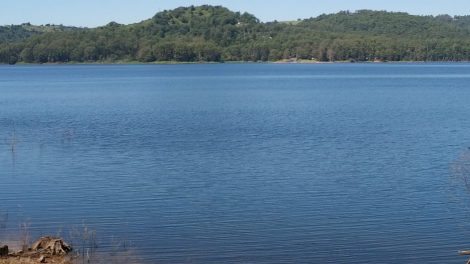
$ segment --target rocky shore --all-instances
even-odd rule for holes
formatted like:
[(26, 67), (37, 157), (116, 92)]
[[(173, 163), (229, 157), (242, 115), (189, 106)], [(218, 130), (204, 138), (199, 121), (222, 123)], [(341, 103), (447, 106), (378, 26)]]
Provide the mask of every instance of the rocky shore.
[(15, 251), (11, 251), (8, 245), (2, 245), (0, 242), (0, 264), (25, 264), (42, 263), (65, 264), (73, 264), (72, 257), (68, 255), (72, 251), (72, 247), (59, 238), (51, 237), (43, 237), (23, 250)]

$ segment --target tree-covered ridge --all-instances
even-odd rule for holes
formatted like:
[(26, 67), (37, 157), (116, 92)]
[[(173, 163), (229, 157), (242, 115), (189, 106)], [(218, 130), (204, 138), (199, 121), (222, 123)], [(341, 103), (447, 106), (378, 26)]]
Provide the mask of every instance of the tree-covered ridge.
[(322, 15), (318, 17), (305, 20), (301, 24), (313, 29), (347, 33), (360, 33), (370, 35), (406, 36), (427, 37), (448, 37), (469, 34), (470, 21), (462, 17), (451, 17), (447, 15), (435, 16), (415, 16), (400, 12), (391, 12), (379, 11), (361, 10), (353, 13), (345, 11), (331, 15)]
[(23, 40), (35, 35), (39, 35), (43, 33), (50, 32), (57, 32), (74, 30), (78, 30), (78, 28), (72, 27), (68, 27), (61, 25), (52, 25), (50, 24), (38, 26), (32, 25), (29, 23), (25, 23), (20, 25), (16, 25), (0, 26), (0, 43), (9, 42), (13, 42)]
[(169, 61), (191, 62), (198, 61), (269, 61), (301, 59), (314, 59), (320, 61), (342, 61), (346, 60), (365, 61), (379, 60), (386, 61), (453, 61), (470, 60), (470, 16), (415, 16), (403, 13), (363, 10), (355, 12), (343, 12), (287, 23), (277, 22), (261, 23), (253, 14), (233, 12), (223, 7), (206, 5), (196, 7), (184, 7), (157, 13), (153, 18), (130, 25), (123, 25), (113, 22), (105, 26), (92, 29), (46, 27), (32, 30), (25, 24), (16, 28), (12, 26), (0, 28), (0, 62), (7, 63), (25, 62), (32, 63), (63, 62), (95, 62), (138, 61), (142, 62)]

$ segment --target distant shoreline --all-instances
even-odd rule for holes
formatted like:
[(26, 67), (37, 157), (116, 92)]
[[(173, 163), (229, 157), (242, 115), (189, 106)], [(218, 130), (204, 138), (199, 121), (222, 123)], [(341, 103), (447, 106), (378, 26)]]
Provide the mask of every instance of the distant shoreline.
[(188, 64), (225, 61), (258, 61), (278, 63), (301, 63), (306, 64), (355, 62), (374, 61), (378, 62), (393, 61), (469, 61), (470, 36), (468, 32), (470, 21), (467, 16), (418, 16), (405, 13), (368, 10), (346, 11), (287, 22), (262, 22), (253, 14), (237, 12), (219, 5), (192, 5), (159, 12), (145, 20), (137, 23), (123, 24), (112, 22), (100, 27), (86, 29), (59, 25), (35, 25), (28, 23), (0, 27), (0, 62), (7, 64), (25, 63), (51, 63), (60, 62), (69, 64), (75, 62), (125, 64), (145, 63), (154, 64)]
[(251, 61), (233, 61), (211, 62), (189, 62), (169, 61), (149, 62), (127, 61), (117, 61), (83, 62), (60, 62), (54, 63), (50, 62), (46, 63), (26, 63), (22, 62), (13, 64), (0, 63), (0, 65), (7, 66), (47, 65), (194, 65), (217, 64), (416, 64), (439, 63), (470, 63), (470, 61), (327, 61), (305, 60), (281, 60), (279, 61), (261, 61), (257, 62)]

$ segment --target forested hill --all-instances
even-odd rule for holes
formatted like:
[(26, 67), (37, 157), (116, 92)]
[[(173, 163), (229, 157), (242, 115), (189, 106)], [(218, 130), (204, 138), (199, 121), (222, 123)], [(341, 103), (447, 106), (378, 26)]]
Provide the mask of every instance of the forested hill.
[(354, 12), (343, 12), (290, 22), (277, 22), (261, 23), (253, 14), (234, 12), (219, 6), (191, 6), (158, 13), (153, 18), (132, 25), (123, 25), (112, 22), (105, 26), (91, 29), (54, 26), (44, 26), (40, 27), (28, 25), (0, 27), (0, 62), (13, 64), (19, 62), (33, 63), (64, 62), (101, 62), (134, 61), (146, 62), (165, 61), (195, 62), (202, 61), (270, 61), (303, 59), (323, 61), (343, 61), (347, 60), (362, 61), (455, 61), (470, 60), (470, 16), (415, 16), (404, 13), (365, 10)]
[(32, 36), (37, 35), (48, 32), (59, 32), (77, 30), (81, 29), (74, 27), (68, 27), (61, 25), (49, 25), (51, 24), (46, 25), (36, 26), (29, 23), (24, 23), (19, 25), (0, 26), (0, 43), (11, 42), (23, 40)]

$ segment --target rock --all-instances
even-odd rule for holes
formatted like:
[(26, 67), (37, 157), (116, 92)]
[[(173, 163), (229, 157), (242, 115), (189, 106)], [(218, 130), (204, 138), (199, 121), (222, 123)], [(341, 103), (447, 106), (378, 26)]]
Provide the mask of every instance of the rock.
[(7, 245), (0, 247), (0, 257), (3, 257), (8, 256), (9, 252), (9, 249)]
[(72, 247), (70, 246), (61, 239), (60, 238), (48, 237), (42, 237), (32, 245), (32, 251), (41, 252), (53, 255), (65, 255), (72, 251)]

